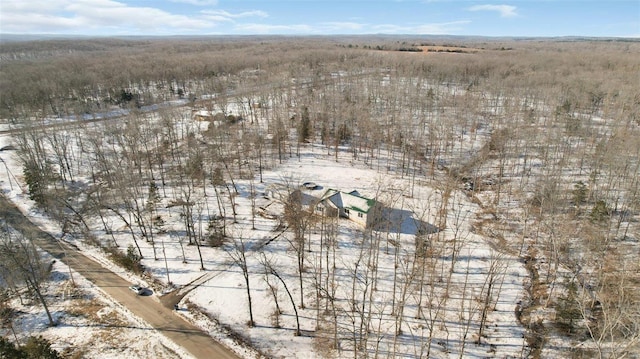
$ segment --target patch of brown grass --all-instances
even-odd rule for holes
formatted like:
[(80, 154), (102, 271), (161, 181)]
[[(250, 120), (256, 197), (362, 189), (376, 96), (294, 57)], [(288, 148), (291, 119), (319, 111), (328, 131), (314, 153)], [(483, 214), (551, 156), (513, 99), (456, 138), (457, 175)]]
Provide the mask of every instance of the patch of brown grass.
[(98, 321), (99, 319), (97, 312), (105, 306), (101, 303), (94, 299), (78, 299), (73, 301), (70, 307), (66, 310), (67, 314), (72, 316), (85, 318), (94, 321)]
[(103, 314), (99, 314), (100, 311), (108, 306), (95, 299), (78, 299), (73, 301), (72, 306), (67, 311), (68, 314), (73, 316), (85, 318), (90, 321), (107, 327), (114, 326), (122, 326), (128, 324), (119, 314), (115, 309), (113, 309), (107, 313)]

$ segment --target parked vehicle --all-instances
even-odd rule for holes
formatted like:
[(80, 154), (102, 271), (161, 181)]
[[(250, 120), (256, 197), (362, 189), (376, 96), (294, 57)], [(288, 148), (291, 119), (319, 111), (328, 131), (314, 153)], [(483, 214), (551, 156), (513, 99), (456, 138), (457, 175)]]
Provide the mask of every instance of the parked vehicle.
[(130, 289), (138, 295), (140, 295), (144, 292), (144, 288), (142, 286), (138, 285), (133, 285), (128, 288)]

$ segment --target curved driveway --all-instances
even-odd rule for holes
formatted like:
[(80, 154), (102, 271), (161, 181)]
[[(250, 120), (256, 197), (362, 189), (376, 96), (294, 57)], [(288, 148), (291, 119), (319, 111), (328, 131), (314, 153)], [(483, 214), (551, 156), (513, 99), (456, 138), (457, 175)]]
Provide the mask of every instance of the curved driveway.
[(41, 248), (71, 267), (109, 295), (116, 301), (197, 358), (206, 359), (210, 358), (235, 359), (240, 358), (198, 328), (174, 313), (172, 309), (166, 307), (150, 296), (137, 296), (127, 287), (131, 284), (92, 259), (84, 255), (72, 246), (57, 240), (52, 236), (35, 225), (10, 201), (0, 194), (0, 218), (4, 218), (7, 224), (19, 231), (26, 237), (32, 239)]

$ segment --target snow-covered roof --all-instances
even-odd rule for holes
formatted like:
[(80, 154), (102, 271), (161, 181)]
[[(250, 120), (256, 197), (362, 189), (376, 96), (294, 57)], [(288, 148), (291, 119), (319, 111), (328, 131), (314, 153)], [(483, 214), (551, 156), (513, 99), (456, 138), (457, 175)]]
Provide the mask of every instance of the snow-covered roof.
[(362, 196), (355, 190), (349, 193), (348, 193), (333, 189), (328, 189), (321, 198), (321, 201), (329, 200), (336, 207), (355, 211), (363, 213), (368, 213), (375, 204), (376, 201)]

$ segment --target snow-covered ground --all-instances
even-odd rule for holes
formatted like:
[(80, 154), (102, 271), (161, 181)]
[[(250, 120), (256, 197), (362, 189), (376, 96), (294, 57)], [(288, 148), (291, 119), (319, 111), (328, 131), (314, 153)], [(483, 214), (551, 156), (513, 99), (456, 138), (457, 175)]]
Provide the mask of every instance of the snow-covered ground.
[[(482, 238), (470, 232), (478, 208), (461, 193), (455, 192), (450, 200), (453, 210), (449, 215), (450, 226), (440, 233), (431, 234), (432, 247), (442, 251), (443, 260), (431, 264), (437, 273), (425, 273), (422, 310), (431, 303), (430, 313), (418, 315), (418, 270), (413, 268), (415, 247), (414, 233), (373, 233), (374, 238), (363, 241), (363, 228), (346, 220), (340, 220), (335, 252), (337, 268), (335, 302), (338, 313), (338, 334), (341, 339), (341, 356), (353, 357), (353, 336), (360, 342), (366, 335), (353, 328), (353, 316), (361, 316), (352, 309), (354, 287), (359, 305), (371, 300), (375, 307), (364, 315), (376, 337), (370, 339), (366, 349), (371, 353), (392, 353), (396, 357), (411, 357), (426, 350), (429, 325), (437, 324), (432, 337), (433, 347), (438, 347), (437, 356), (448, 354), (456, 357), (461, 351), (470, 356), (485, 356), (494, 353), (499, 357), (519, 354), (523, 348), (523, 330), (516, 321), (514, 310), (520, 295), (526, 271), (517, 260), (494, 252)], [(303, 336), (294, 338), (295, 318), (288, 299), (280, 287), (278, 294), (279, 304), (283, 312), (279, 324), (282, 328), (273, 328), (275, 303), (264, 278), (261, 260), (263, 253), (289, 279), (288, 284), (298, 307), (299, 289), (296, 283), (296, 254), (291, 251), (285, 234), (256, 251), (251, 251), (248, 259), (254, 316), (257, 327), (247, 328), (248, 315), (244, 281), (240, 268), (228, 264), (209, 281), (192, 292), (186, 300), (201, 307), (222, 323), (226, 323), (249, 339), (259, 350), (275, 357), (320, 357), (325, 354), (318, 351), (321, 341), (328, 342), (326, 333), (318, 334), (318, 324), (326, 320), (326, 300), (320, 300), (320, 311), (317, 310), (312, 282), (322, 256), (320, 233), (312, 230), (310, 252), (306, 253), (307, 269), (303, 275), (305, 282), (305, 309), (298, 308)], [(437, 201), (433, 189), (427, 186), (418, 187), (413, 198), (406, 198), (409, 181), (379, 174), (345, 158), (337, 162), (319, 152), (302, 154), (300, 161), (293, 158), (276, 171), (264, 174), (265, 183), (282, 182), (282, 173), (287, 174), (288, 182), (299, 183), (312, 181), (325, 188), (336, 188), (348, 191), (355, 189), (363, 195), (376, 196), (383, 201), (394, 192), (399, 195), (385, 203), (397, 209), (412, 209), (414, 213), (431, 213), (424, 220), (434, 224)], [(493, 264), (499, 288), (491, 293), (492, 308), (488, 314), (486, 336), (480, 345), (470, 344), (462, 350), (462, 343), (472, 341), (481, 315), (481, 303), (487, 289), (487, 277)], [(274, 236), (273, 224), (263, 221), (256, 230), (244, 229), (235, 234), (257, 245)], [(378, 245), (380, 250), (377, 260), (376, 285), (354, 282), (355, 278), (365, 281), (370, 252), (373, 245)], [(395, 290), (396, 300), (405, 300), (402, 335), (394, 336), (397, 317), (392, 304)], [(240, 202), (245, 196), (238, 198), (240, 223), (249, 221), (250, 204)], [(458, 240), (458, 254), (450, 253), (453, 240)], [(452, 255), (458, 259), (448, 279)], [(403, 299), (402, 285), (409, 285)], [(394, 275), (398, 275), (397, 286), (394, 290)], [(429, 314), (434, 316), (432, 323), (426, 318)], [(467, 327), (469, 317), (474, 324)]]
[[(158, 211), (165, 223), (166, 235), (157, 234), (155, 246), (139, 240), (144, 258), (142, 262), (153, 281), (135, 277), (110, 263), (102, 251), (85, 243), (82, 238), (68, 236), (64, 238), (131, 281), (153, 286), (160, 293), (197, 281), (199, 285), (184, 298), (181, 305), (191, 310), (181, 312), (227, 345), (248, 344), (269, 357), (298, 358), (325, 357), (330, 350), (339, 357), (354, 357), (354, 348), (366, 351), (372, 356), (416, 357), (430, 355), (438, 357), (451, 356), (500, 357), (519, 356), (525, 346), (523, 328), (518, 324), (514, 311), (522, 292), (526, 271), (516, 258), (495, 251), (483, 237), (474, 233), (474, 222), (482, 216), (482, 209), (458, 189), (449, 192), (443, 205), (445, 186), (384, 173), (352, 160), (348, 150), (341, 153), (337, 161), (324, 147), (304, 146), (299, 154), (263, 174), (263, 182), (236, 179), (238, 194), (236, 198), (237, 222), (228, 226), (230, 241), (221, 248), (201, 247), (203, 271), (196, 246), (185, 244), (179, 235), (182, 224), (179, 213), (166, 208), (172, 198), (163, 198)], [(346, 191), (356, 190), (366, 197), (376, 198), (393, 210), (410, 215), (408, 222), (421, 221), (436, 228), (446, 222), (442, 230), (427, 235), (429, 255), (416, 257), (415, 226), (406, 225), (397, 230), (368, 232), (355, 223), (342, 219), (336, 223), (333, 246), (327, 246), (327, 233), (320, 230), (320, 219), (309, 229), (303, 277), (304, 309), (301, 305), (296, 253), (292, 249), (290, 232), (281, 233), (278, 221), (270, 216), (252, 216), (251, 185), (258, 194), (266, 193), (268, 185), (285, 184), (293, 188), (311, 180), (323, 188), (310, 192), (317, 195), (330, 188)], [(37, 332), (53, 340), (57, 347), (85, 345), (82, 338), (100, 336), (101, 346), (87, 346), (87, 357), (136, 357), (152, 351), (157, 358), (185, 355), (159, 334), (143, 335), (147, 328), (89, 284), (80, 285), (95, 305), (95, 313), (83, 319), (68, 314), (86, 305), (75, 299), (53, 300), (64, 325), (47, 329), (39, 312), (21, 318), (20, 332)], [(40, 212), (28, 198), (15, 151), (2, 151), (0, 155), (5, 165), (0, 174), (0, 184), (5, 195), (13, 201), (39, 225), (59, 237), (61, 229)], [(233, 241), (245, 243), (255, 327), (248, 327), (248, 300), (242, 270), (232, 259)], [(272, 275), (266, 277), (263, 262), (266, 258), (285, 281), (297, 308), (302, 336), (294, 336), (296, 321), (291, 301), (281, 283)], [(133, 243), (123, 224), (113, 216), (107, 219), (120, 248), (124, 248)], [(255, 205), (276, 216), (282, 215), (283, 205), (274, 199), (258, 196)], [(94, 323), (112, 316), (126, 324), (109, 329)], [(215, 196), (204, 197), (201, 192), (198, 199), (203, 207), (217, 208)], [(93, 233), (106, 241), (111, 236), (97, 230)], [(137, 346), (122, 346), (133, 337)], [(276, 314), (274, 295), (283, 314)], [(9, 139), (3, 136), (0, 148), (9, 144)], [(324, 291), (317, 299), (315, 290)], [(478, 340), (481, 321), (483, 334)], [(256, 356), (248, 350), (246, 357)]]
[[(10, 325), (0, 330), (1, 335), (23, 344), (30, 335), (40, 335), (52, 342), (52, 348), (71, 357), (94, 358), (183, 358), (188, 359), (193, 358), (188, 353), (131, 313), (75, 271), (70, 272), (68, 267), (60, 261), (55, 261), (52, 266), (50, 281), (45, 284), (44, 294), (53, 317), (58, 325), (50, 327), (45, 313), (37, 299), (21, 298), (14, 298), (8, 301), (7, 305), (15, 310), (15, 316)], [(46, 259), (48, 255), (43, 253)]]

